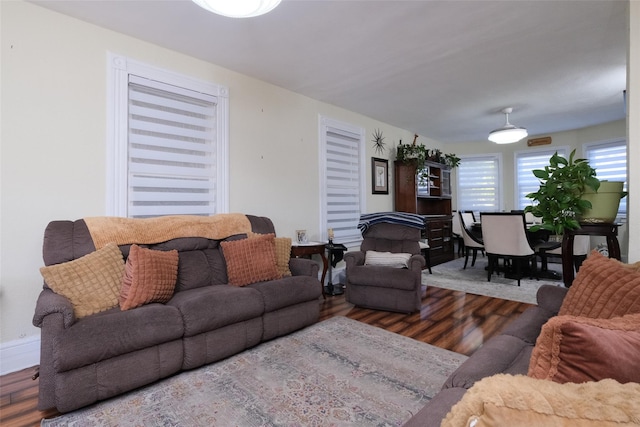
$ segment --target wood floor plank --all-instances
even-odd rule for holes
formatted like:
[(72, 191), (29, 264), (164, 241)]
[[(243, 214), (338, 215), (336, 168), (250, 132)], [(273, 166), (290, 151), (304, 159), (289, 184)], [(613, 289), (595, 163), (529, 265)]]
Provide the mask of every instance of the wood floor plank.
[[(393, 313), (356, 307), (346, 302), (344, 296), (328, 296), (320, 301), (320, 321), (337, 316), (344, 316), (424, 342), (469, 356), (531, 305), (464, 293), (429, 286), (423, 297), (421, 311), (411, 314)], [(0, 426), (5, 427), (30, 427), (39, 426), (41, 418), (51, 418), (59, 415), (54, 409), (42, 412), (37, 410), (38, 380), (30, 380), (36, 368), (30, 368), (0, 377)]]

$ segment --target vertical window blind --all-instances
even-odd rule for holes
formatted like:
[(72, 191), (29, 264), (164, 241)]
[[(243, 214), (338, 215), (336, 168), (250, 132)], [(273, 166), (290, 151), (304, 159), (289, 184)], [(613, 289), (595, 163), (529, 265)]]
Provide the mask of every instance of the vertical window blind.
[(129, 217), (143, 217), (178, 214), (209, 215), (216, 213), (216, 97), (129, 74), (128, 97), (128, 190), (127, 213)]
[(501, 205), (500, 196), (500, 166), (498, 156), (492, 155), (480, 156), (467, 157), (461, 156), (461, 160), (458, 168), (457, 191), (458, 205), (458, 210), (485, 211), (490, 212), (499, 210)]
[(342, 243), (359, 240), (361, 237), (357, 226), (360, 217), (361, 209), (363, 165), (361, 153), (361, 147), (364, 135), (345, 129), (328, 125), (325, 129), (326, 169), (326, 208), (327, 228), (332, 228), (335, 236), (334, 241)]
[(568, 156), (566, 148), (562, 148), (539, 151), (531, 152), (517, 152), (515, 155), (515, 175), (516, 179), (515, 188), (516, 194), (515, 201), (516, 209), (522, 209), (532, 204), (532, 200), (525, 196), (530, 193), (535, 192), (540, 188), (540, 180), (534, 176), (532, 171), (535, 169), (542, 169), (549, 164), (549, 159), (557, 151), (559, 155), (566, 158)]
[[(627, 148), (625, 139), (616, 141), (590, 144), (585, 144), (585, 156), (589, 161), (590, 165), (595, 169), (599, 180), (620, 181), (625, 182), (623, 190), (627, 191)], [(627, 209), (626, 197), (621, 199), (619, 209), (619, 215), (626, 215)]]

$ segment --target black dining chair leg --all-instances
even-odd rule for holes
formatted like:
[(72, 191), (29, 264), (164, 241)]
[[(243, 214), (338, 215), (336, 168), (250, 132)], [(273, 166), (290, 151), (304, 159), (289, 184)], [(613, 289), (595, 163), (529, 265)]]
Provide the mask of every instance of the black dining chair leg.
[(463, 269), (466, 269), (469, 257), (469, 254), (470, 248), (465, 248), (465, 260), (464, 264)]
[(492, 274), (493, 274), (494, 266), (494, 258), (493, 256), (489, 256), (487, 271), (488, 269), (488, 279), (487, 277), (488, 282), (490, 282)]
[(477, 248), (473, 248), (473, 256), (471, 266), (473, 267), (475, 264), (477, 256), (478, 249)]

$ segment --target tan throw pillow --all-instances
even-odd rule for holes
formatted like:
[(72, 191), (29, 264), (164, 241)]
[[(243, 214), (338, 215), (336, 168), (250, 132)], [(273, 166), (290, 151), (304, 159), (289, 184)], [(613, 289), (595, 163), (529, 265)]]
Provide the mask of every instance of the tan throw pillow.
[(55, 292), (68, 298), (72, 303), (76, 318), (80, 318), (116, 307), (118, 303), (118, 295), (125, 266), (121, 251), (116, 244), (111, 243), (100, 249), (75, 260), (59, 264), (42, 267), (40, 271), (47, 285)]
[(412, 255), (413, 254), (407, 253), (377, 252), (376, 251), (366, 251), (365, 260), (365, 265), (383, 266), (387, 267), (396, 268), (408, 268), (408, 262)]
[(605, 257), (596, 251), (593, 251), (580, 268), (573, 283), (564, 299), (558, 314), (580, 316), (595, 318), (609, 318), (622, 316), (626, 314), (640, 313), (640, 271), (616, 260)]
[[(292, 242), (291, 238), (277, 237), (273, 233), (269, 233), (274, 236), (275, 245), (276, 265), (278, 271), (282, 277), (292, 276), (292, 274), (290, 270), (289, 263), (291, 256), (291, 246)], [(247, 234), (247, 238), (252, 238), (265, 235), (259, 233), (251, 232)]]
[(229, 284), (236, 286), (244, 286), (253, 283), (281, 278), (276, 267), (276, 262), (274, 236), (273, 234), (269, 234), (240, 240), (227, 241), (221, 242), (222, 251), (226, 262), (228, 279)]
[(638, 426), (640, 401), (640, 384), (634, 383), (621, 384), (611, 379), (595, 382), (559, 384), (551, 381), (544, 381), (520, 375), (499, 374), (477, 381), (453, 407), (441, 424), (442, 427), (456, 427), (472, 425), (476, 427), (501, 426), (528, 426), (605, 427)]
[(122, 279), (122, 286), (120, 292), (119, 301), (121, 310), (129, 310), (152, 302), (165, 303), (173, 296), (176, 284), (179, 256), (177, 250), (161, 251), (142, 248), (135, 244), (131, 246), (125, 269), (125, 273)]

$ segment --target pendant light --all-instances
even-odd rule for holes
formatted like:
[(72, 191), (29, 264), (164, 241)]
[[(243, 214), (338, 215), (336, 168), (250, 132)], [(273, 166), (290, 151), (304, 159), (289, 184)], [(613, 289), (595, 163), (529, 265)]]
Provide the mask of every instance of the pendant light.
[(268, 13), (280, 4), (281, 0), (191, 0), (197, 5), (209, 11), (223, 16), (237, 18), (245, 18), (258, 16)]
[(506, 122), (504, 126), (498, 129), (491, 131), (488, 138), (491, 141), (498, 144), (504, 144), (515, 143), (528, 136), (528, 131), (524, 128), (517, 127), (509, 123), (509, 115), (513, 110), (510, 106), (502, 110), (506, 117)]

